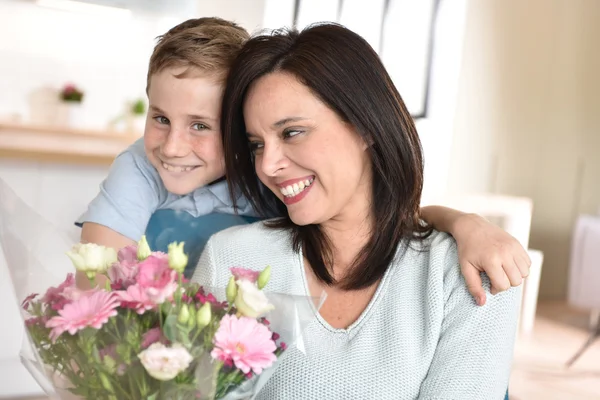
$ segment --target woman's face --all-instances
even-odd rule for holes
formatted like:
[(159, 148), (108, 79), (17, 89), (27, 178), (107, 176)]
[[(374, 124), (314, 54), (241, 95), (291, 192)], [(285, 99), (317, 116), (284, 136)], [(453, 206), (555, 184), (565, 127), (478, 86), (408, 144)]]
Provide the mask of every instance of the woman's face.
[(251, 85), (244, 106), (244, 115), (249, 141), (255, 154), (255, 168), (259, 179), (286, 204), (290, 218), (296, 225), (321, 224), (331, 220), (363, 216), (370, 210), (371, 194), (371, 176), (370, 161), (365, 143), (352, 127), (344, 121), (292, 75), (284, 72), (274, 72), (263, 77)]

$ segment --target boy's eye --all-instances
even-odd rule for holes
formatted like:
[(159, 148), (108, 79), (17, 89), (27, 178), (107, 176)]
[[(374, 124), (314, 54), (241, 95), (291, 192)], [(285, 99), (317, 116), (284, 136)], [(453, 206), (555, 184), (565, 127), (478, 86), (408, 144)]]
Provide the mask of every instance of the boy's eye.
[(195, 123), (192, 125), (192, 129), (200, 131), (201, 130), (205, 130), (210, 128), (206, 125), (202, 123)]
[(155, 119), (154, 120), (158, 122), (160, 124), (167, 125), (171, 122), (166, 117), (162, 116), (157, 116), (153, 118)]

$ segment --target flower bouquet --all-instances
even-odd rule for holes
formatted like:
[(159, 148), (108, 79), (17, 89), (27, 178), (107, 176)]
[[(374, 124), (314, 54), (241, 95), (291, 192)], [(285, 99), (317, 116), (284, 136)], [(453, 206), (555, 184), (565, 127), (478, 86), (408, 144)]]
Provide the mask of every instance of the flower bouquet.
[[(93, 244), (76, 244), (67, 254), (76, 270), (86, 273), (93, 289), (79, 290), (72, 272), (58, 284), (24, 297), (22, 304), (28, 341), (21, 359), (46, 392), (61, 399), (230, 399), (250, 398), (261, 389), (289, 345), (300, 343), (303, 329), (314, 316), (314, 303), (305, 297), (265, 293), (271, 273), (270, 266), (258, 272), (236, 267), (230, 269), (232, 275), (226, 288), (206, 288), (183, 278), (182, 272), (188, 261), (181, 242), (170, 245), (168, 253), (152, 252), (143, 238), (137, 245), (123, 248), (118, 251)], [(38, 239), (34, 233), (28, 242), (22, 235), (35, 227), (23, 228), (36, 219), (22, 217), (25, 206), (0, 197), (2, 204), (0, 237), (18, 297), (35, 279), (36, 272), (42, 280), (55, 265), (39, 262)], [(40, 219), (35, 224), (44, 237), (53, 230)], [(15, 207), (21, 212), (16, 225), (13, 212)]]

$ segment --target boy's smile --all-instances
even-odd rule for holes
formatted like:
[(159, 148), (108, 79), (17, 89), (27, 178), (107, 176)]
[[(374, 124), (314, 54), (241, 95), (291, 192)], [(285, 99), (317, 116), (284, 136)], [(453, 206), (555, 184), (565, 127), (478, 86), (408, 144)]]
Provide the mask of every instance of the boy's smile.
[(184, 195), (223, 177), (225, 172), (220, 127), (220, 113), (223, 85), (219, 80), (192, 67), (166, 68), (151, 77), (148, 93), (150, 106), (145, 129), (144, 140), (147, 157), (158, 172), (167, 190), (175, 194)]

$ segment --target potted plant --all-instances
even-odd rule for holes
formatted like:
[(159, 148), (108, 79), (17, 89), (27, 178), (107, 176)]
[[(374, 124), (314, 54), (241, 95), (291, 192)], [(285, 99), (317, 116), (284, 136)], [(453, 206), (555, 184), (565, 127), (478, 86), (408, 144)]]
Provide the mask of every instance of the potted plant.
[(143, 99), (140, 98), (131, 103), (128, 108), (127, 117), (127, 130), (132, 133), (139, 134), (143, 134), (145, 128), (146, 114), (146, 104)]
[(84, 92), (74, 84), (70, 83), (64, 86), (60, 92), (60, 100), (62, 101), (63, 109), (62, 121), (64, 125), (67, 125), (75, 127), (79, 127), (83, 126), (83, 116), (82, 103), (84, 96)]

